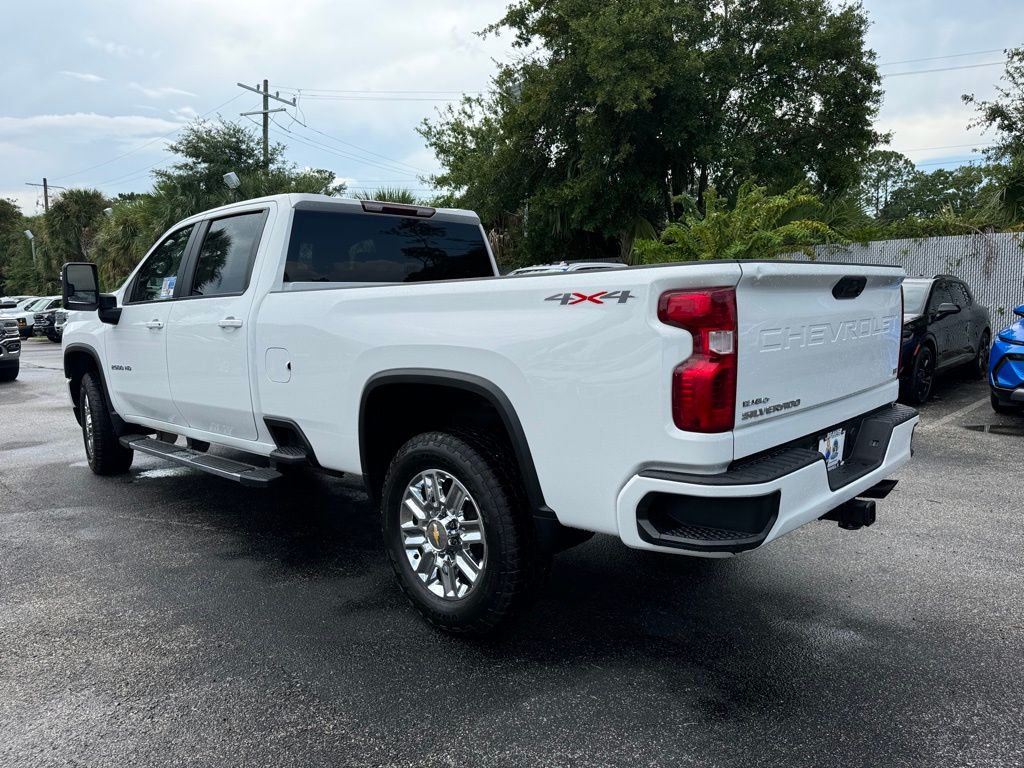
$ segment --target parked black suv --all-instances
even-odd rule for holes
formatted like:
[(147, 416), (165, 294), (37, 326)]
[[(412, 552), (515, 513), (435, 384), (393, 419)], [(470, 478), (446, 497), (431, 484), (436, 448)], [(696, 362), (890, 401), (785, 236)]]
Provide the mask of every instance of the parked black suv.
[(57, 333), (55, 326), (56, 322), (56, 309), (51, 309), (46, 311), (35, 313), (33, 327), (33, 335), (38, 336), (46, 336), (51, 342), (59, 343), (62, 339)]
[(979, 378), (987, 376), (991, 337), (989, 311), (975, 302), (967, 285), (961, 279), (948, 275), (938, 275), (933, 278), (909, 278), (903, 281), (904, 308), (901, 365), (900, 369), (901, 399), (911, 404), (925, 403), (931, 393), (935, 374), (962, 365), (969, 365), (971, 372)]

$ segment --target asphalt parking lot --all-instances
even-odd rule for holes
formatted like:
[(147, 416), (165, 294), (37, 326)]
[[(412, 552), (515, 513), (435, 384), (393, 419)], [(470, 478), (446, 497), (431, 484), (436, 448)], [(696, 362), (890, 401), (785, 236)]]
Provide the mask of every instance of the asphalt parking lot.
[(429, 629), (403, 601), (379, 545), (376, 518), (357, 482), (302, 473), (272, 492), (259, 492), (139, 456), (129, 476), (111, 479), (91, 475), (66, 397), (58, 345), (27, 342), (20, 379), (0, 388), (0, 766), (325, 765), (1021, 766), (1024, 762), (1024, 518), (1019, 484), (1024, 420), (992, 413), (985, 384), (958, 377), (938, 384), (936, 398), (923, 409), (914, 458), (872, 528), (849, 533), (828, 522), (808, 526), (766, 548), (726, 562), (634, 553), (608, 537), (598, 537), (557, 559), (547, 594), (508, 636), (485, 643), (452, 639)]

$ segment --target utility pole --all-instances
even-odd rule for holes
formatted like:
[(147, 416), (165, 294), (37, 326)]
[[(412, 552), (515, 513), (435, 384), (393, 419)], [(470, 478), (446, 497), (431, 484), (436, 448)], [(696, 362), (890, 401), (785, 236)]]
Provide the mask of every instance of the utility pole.
[[(26, 182), (26, 185), (38, 187), (42, 187), (44, 196), (44, 213), (49, 213), (49, 193), (50, 185), (49, 185), (46, 177), (43, 177), (41, 184)], [(54, 186), (53, 189), (67, 189), (64, 187)]]
[(285, 108), (269, 109), (269, 100), (272, 99), (292, 107), (296, 107), (296, 99), (288, 100), (280, 97), (278, 91), (270, 95), (268, 79), (263, 79), (262, 90), (258, 85), (254, 88), (239, 82), (235, 83), (240, 87), (258, 94), (262, 96), (262, 110), (240, 113), (240, 117), (258, 114), (262, 115), (262, 142), (264, 170), (269, 170), (269, 115), (274, 112), (286, 112)]

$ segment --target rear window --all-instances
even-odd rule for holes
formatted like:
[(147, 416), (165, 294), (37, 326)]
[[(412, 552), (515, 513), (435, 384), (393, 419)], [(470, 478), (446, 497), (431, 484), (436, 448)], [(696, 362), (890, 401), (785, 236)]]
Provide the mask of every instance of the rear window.
[(444, 280), (493, 276), (493, 270), (480, 227), (474, 224), (437, 221), (422, 218), (372, 214), (296, 210), (294, 217), (284, 277), (284, 282), (347, 283), (388, 283)]

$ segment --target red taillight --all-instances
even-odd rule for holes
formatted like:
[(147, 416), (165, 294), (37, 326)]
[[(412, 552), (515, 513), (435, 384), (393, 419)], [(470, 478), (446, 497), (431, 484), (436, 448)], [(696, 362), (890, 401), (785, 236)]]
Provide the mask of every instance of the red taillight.
[(670, 291), (659, 297), (658, 318), (664, 323), (686, 329), (693, 336), (693, 354), (673, 371), (672, 402), (673, 420), (680, 430), (707, 433), (730, 431), (734, 426), (735, 416), (737, 371), (736, 358), (736, 332), (737, 328), (735, 292), (733, 288), (713, 288), (694, 291)]

